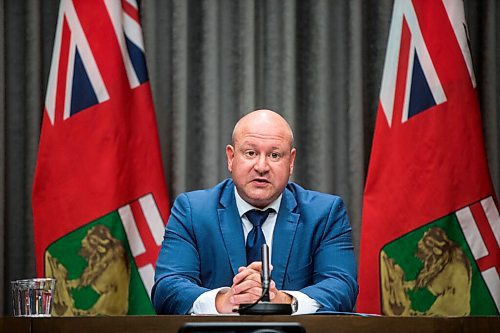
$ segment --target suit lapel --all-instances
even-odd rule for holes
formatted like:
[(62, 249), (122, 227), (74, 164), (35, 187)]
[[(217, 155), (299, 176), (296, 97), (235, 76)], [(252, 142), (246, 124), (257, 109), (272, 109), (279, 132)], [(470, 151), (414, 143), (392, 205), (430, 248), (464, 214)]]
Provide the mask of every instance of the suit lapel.
[(292, 246), (297, 228), (300, 215), (293, 212), (297, 205), (295, 198), (289, 190), (285, 189), (283, 193), (283, 197), (278, 214), (273, 236), (272, 263), (273, 267), (272, 276), (272, 280), (275, 282), (278, 289), (282, 289), (283, 285), (284, 277), (289, 259)]
[(242, 225), (239, 215), (235, 200), (234, 191), (234, 186), (232, 182), (229, 182), (227, 186), (223, 189), (220, 202), (222, 207), (218, 209), (218, 216), (220, 227), (224, 242), (229, 258), (232, 270), (235, 276), (238, 272), (238, 268), (242, 266), (246, 266), (246, 254), (244, 237)]

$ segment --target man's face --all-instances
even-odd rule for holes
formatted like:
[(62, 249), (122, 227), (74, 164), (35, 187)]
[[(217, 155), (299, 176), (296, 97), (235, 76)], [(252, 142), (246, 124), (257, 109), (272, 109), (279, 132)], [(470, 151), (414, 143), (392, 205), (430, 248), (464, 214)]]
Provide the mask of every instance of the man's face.
[(291, 149), (291, 136), (289, 131), (280, 124), (267, 123), (263, 124), (255, 123), (242, 126), (234, 138), (234, 146), (228, 145), (226, 149), (228, 167), (239, 194), (246, 201), (256, 207), (263, 208), (278, 198), (286, 186), (292, 172), (296, 153), (295, 148)]

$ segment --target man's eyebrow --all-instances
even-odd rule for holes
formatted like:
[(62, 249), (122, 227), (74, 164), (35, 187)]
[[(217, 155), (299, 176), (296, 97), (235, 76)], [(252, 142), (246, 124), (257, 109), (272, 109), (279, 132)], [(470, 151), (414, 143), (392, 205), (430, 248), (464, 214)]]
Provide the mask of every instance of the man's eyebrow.
[(243, 142), (239, 144), (241, 145), (239, 146), (244, 147), (253, 147), (256, 145), (251, 143), (245, 142)]

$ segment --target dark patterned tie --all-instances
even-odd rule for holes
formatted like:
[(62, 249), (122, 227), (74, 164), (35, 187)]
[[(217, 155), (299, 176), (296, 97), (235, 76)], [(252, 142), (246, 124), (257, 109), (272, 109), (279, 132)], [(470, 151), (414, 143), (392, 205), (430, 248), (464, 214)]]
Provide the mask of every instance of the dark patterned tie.
[(262, 230), (261, 226), (266, 220), (269, 214), (274, 211), (271, 207), (265, 211), (257, 210), (253, 210), (249, 211), (245, 214), (254, 227), (252, 228), (247, 237), (246, 248), (247, 261), (247, 265), (248, 265), (255, 261), (262, 261), (261, 256), (261, 249), (262, 245), (266, 243), (265, 237)]

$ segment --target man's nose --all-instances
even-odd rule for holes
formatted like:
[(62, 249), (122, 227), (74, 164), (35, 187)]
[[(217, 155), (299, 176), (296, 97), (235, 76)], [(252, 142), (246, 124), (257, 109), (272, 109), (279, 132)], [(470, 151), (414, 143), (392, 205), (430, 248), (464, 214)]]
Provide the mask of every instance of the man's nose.
[(265, 154), (261, 154), (256, 161), (254, 167), (255, 170), (260, 173), (267, 171), (269, 167), (267, 159), (267, 157)]

